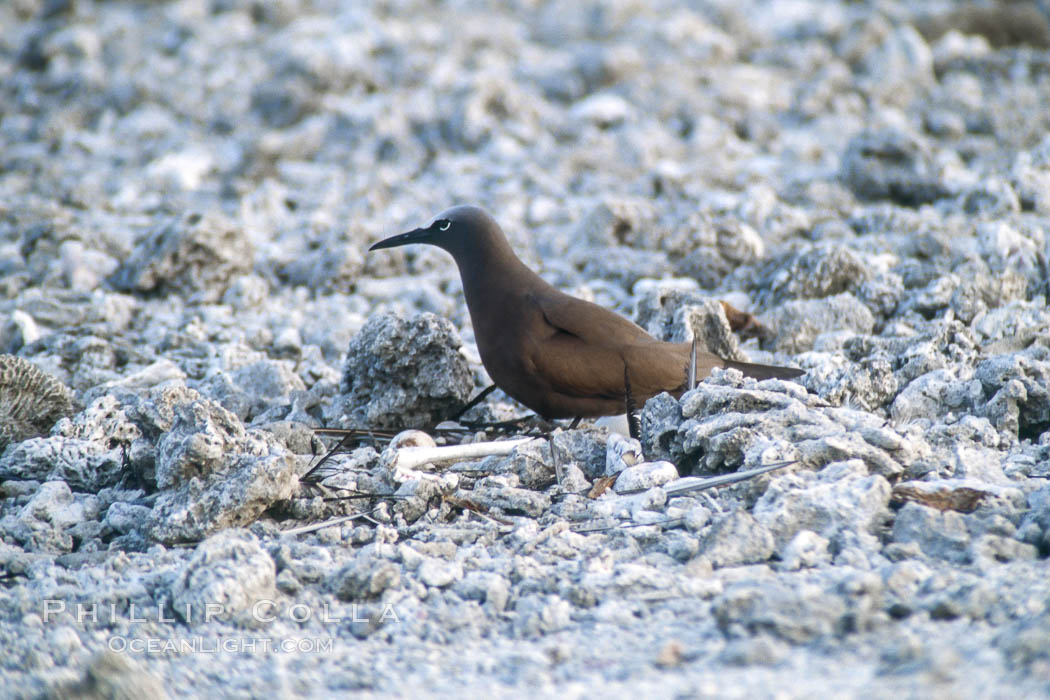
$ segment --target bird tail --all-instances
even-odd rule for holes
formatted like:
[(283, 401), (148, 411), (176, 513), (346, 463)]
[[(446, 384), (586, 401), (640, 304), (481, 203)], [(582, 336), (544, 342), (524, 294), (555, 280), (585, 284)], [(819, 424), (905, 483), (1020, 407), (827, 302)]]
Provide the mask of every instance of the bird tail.
[(798, 377), (804, 375), (805, 371), (795, 368), (784, 367), (726, 360), (723, 365), (727, 368), (731, 368), (739, 370), (746, 376), (761, 380), (774, 378), (787, 379)]

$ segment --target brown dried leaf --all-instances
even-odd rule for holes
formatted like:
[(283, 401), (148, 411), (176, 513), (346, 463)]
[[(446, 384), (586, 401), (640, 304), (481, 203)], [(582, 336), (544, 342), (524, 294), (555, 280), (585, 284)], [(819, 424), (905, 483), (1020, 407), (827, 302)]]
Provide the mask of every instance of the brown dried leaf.
[(755, 337), (762, 339), (770, 336), (770, 330), (762, 325), (755, 316), (750, 313), (741, 311), (737, 309), (725, 301), (721, 301), (723, 309), (732, 331), (737, 332), (745, 339)]
[(465, 498), (458, 498), (454, 496), (445, 496), (444, 499), (448, 504), (454, 507), (473, 512), (505, 525), (512, 525), (513, 523), (507, 520), (491, 514), (488, 508)]
[(952, 510), (964, 513), (973, 512), (987, 492), (968, 487), (922, 482), (909, 481), (900, 483), (894, 486), (892, 492), (892, 499), (898, 502), (914, 502), (943, 511)]
[(591, 489), (587, 494), (589, 499), (596, 499), (608, 490), (616, 480), (617, 475), (610, 476), (602, 477), (595, 481)]

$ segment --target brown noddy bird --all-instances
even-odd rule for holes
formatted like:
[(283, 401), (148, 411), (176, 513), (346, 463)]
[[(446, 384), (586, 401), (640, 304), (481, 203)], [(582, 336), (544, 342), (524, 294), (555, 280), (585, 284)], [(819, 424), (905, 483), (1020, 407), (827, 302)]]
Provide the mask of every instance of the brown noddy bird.
[[(678, 396), (686, 389), (693, 344), (660, 341), (629, 320), (605, 308), (558, 291), (527, 267), (515, 254), (498, 223), (482, 209), (472, 206), (457, 206), (440, 213), (430, 225), (382, 240), (370, 247), (370, 251), (416, 243), (432, 244), (450, 253), (458, 266), (480, 356), (494, 384), (545, 419), (591, 417), (622, 414), (629, 394), (640, 403), (663, 391)], [(803, 370), (727, 360), (706, 352), (695, 352), (695, 377), (700, 380), (717, 367), (738, 369), (745, 375), (756, 378), (792, 378), (804, 374)]]

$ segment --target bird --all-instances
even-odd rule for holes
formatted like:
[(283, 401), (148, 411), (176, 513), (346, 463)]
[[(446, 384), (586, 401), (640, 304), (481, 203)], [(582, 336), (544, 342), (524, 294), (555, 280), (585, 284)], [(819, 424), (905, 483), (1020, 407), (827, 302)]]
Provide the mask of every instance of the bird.
[(623, 414), (633, 401), (643, 402), (664, 391), (678, 397), (688, 389), (692, 375), (701, 380), (715, 368), (732, 368), (757, 379), (798, 377), (805, 373), (799, 369), (734, 361), (695, 349), (695, 344), (667, 342), (655, 338), (638, 325), (611, 310), (557, 290), (519, 260), (499, 224), (485, 210), (473, 205), (457, 205), (442, 212), (427, 226), (384, 239), (369, 247), (370, 252), (412, 244), (432, 244), (451, 254), (459, 271), (481, 361), (496, 386), (544, 419), (577, 419)]

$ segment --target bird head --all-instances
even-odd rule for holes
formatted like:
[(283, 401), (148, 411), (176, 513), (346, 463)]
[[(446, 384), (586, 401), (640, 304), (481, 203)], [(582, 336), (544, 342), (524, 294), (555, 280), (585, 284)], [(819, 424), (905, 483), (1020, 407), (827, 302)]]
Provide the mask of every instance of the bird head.
[(401, 246), (416, 243), (423, 243), (437, 246), (457, 256), (485, 245), (492, 239), (503, 239), (503, 235), (497, 223), (483, 210), (475, 206), (461, 205), (443, 211), (427, 226), (387, 238), (371, 246), (370, 251)]

